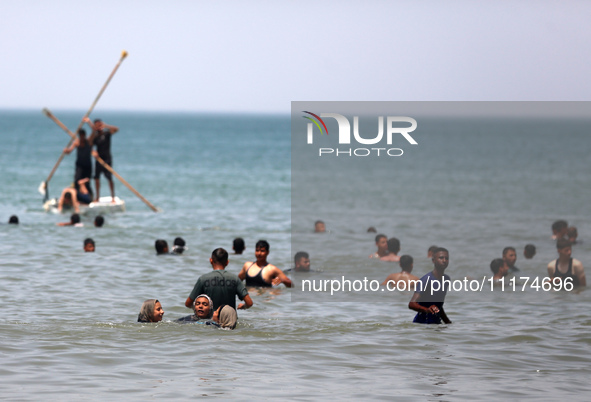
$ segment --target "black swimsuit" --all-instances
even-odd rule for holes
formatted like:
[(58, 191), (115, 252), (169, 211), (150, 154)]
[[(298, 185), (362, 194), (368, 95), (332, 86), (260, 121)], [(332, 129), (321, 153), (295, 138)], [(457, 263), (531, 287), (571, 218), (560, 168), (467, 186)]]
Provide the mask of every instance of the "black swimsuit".
[(248, 272), (251, 267), (256, 263), (254, 262), (253, 262), (246, 272), (245, 282), (246, 286), (261, 287), (272, 287), (272, 284), (265, 282), (262, 276), (262, 274), (263, 270), (266, 266), (260, 269), (260, 271), (254, 276), (250, 276)]
[(572, 278), (572, 282), (575, 287), (579, 285), (579, 283), (578, 279), (573, 273), (572, 268), (572, 264), (573, 258), (570, 258), (569, 263), (568, 269), (565, 273), (561, 273), (558, 268), (558, 258), (556, 261), (554, 276), (555, 278), (559, 278), (563, 281), (568, 278)]

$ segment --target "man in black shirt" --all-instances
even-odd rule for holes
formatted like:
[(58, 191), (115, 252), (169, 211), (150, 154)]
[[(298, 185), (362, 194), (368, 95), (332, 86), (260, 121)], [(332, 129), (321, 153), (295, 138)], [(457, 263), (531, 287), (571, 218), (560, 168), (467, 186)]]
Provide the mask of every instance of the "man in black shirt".
[[(90, 138), (90, 143), (96, 145), (96, 149), (100, 158), (104, 160), (109, 166), (112, 166), (112, 158), (110, 150), (111, 140), (111, 136), (118, 132), (118, 127), (103, 123), (100, 119), (96, 119), (94, 123), (87, 117), (84, 121), (92, 128), (92, 134)], [(97, 161), (95, 163), (95, 187), (96, 189), (95, 202), (99, 200), (100, 196), (100, 174), (103, 173), (108, 181), (110, 187), (113, 203), (115, 199), (114, 185), (111, 173), (107, 170)]]

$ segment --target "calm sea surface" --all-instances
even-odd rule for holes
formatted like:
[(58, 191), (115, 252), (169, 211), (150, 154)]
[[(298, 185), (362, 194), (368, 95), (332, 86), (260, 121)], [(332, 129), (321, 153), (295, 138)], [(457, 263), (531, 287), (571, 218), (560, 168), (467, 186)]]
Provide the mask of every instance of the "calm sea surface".
[[(445, 306), (452, 325), (426, 326), (413, 324), (408, 292), (379, 292), (345, 301), (307, 294), (304, 302), (298, 289), (251, 290), (254, 307), (239, 313), (239, 327), (232, 332), (170, 322), (191, 312), (183, 304), (198, 277), (211, 270), (208, 260), (214, 247), (230, 249), (233, 237), (242, 236), (248, 246), (243, 256), (231, 256), (227, 270), (237, 274), (244, 262), (253, 259), (255, 241), (266, 238), (271, 244), (270, 262), (285, 270), (292, 266), (292, 254), (302, 248), (310, 251), (313, 268), (324, 271), (305, 278), (315, 279), (364, 277), (381, 281), (399, 266), (366, 258), (376, 247), (369, 226), (401, 240), (402, 253), (414, 256), (414, 273), (420, 276), (433, 268), (425, 253), (433, 243), (450, 249), (449, 275), (454, 279), (489, 277), (489, 263), (506, 246), (517, 247), (519, 275), (532, 279), (545, 276), (547, 263), (557, 256), (549, 228), (556, 218), (577, 226), (583, 242), (573, 247), (573, 255), (591, 270), (591, 136), (589, 121), (558, 122), (466, 120), (447, 122), (418, 122), (417, 145), (398, 158), (344, 160), (315, 158), (291, 143), (290, 116), (106, 113), (92, 115), (121, 128), (112, 141), (113, 167), (162, 213), (154, 213), (118, 181), (115, 192), (127, 202), (127, 212), (107, 215), (105, 228), (95, 229), (87, 216), (81, 229), (55, 226), (70, 217), (44, 213), (38, 189), (70, 138), (40, 112), (0, 111), (0, 294), (3, 310), (0, 320), (0, 396), (7, 400), (114, 400), (185, 399), (206, 396), (228, 399), (332, 399), (462, 400), (485, 399), (588, 400), (591, 394), (591, 332), (590, 292), (543, 291), (519, 284), (516, 289), (448, 292)], [(143, 299), (159, 298), (165, 310), (164, 321), (155, 325), (135, 323)], [(49, 185), (50, 196), (57, 197), (73, 178), (75, 155), (64, 159)], [(162, 237), (170, 243), (179, 235), (187, 241), (188, 250), (184, 256), (155, 256), (154, 241)], [(52, 111), (73, 131), (83, 112)], [(524, 260), (522, 252), (526, 243), (534, 243), (539, 250), (533, 260)], [(97, 252), (85, 255), (81, 244), (87, 236), (95, 239)], [(315, 219), (326, 221), (328, 234), (311, 234)], [(21, 225), (6, 225), (11, 214), (19, 215)], [(102, 195), (109, 195), (103, 178)]]

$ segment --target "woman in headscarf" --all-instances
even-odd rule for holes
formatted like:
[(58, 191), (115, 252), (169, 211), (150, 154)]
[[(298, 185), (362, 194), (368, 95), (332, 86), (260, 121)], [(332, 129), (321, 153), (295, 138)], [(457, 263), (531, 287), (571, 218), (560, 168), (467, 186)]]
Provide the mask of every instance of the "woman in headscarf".
[(151, 322), (157, 322), (161, 321), (164, 314), (164, 311), (160, 302), (156, 299), (149, 299), (144, 302), (138, 316), (138, 322), (148, 323)]
[(213, 314), (213, 321), (217, 323), (222, 329), (230, 330), (235, 329), (237, 321), (237, 315), (236, 310), (232, 307), (228, 305), (221, 305)]
[(200, 294), (195, 300), (193, 304), (193, 308), (194, 314), (181, 318), (176, 321), (180, 322), (192, 322), (211, 319), (213, 314), (213, 303), (210, 297), (205, 294)]

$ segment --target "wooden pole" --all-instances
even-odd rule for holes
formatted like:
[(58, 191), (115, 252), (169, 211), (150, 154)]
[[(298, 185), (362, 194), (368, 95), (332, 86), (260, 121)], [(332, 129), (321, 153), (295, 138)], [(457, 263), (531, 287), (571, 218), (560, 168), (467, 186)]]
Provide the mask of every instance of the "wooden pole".
[[(84, 124), (84, 120), (89, 116), (92, 111), (119, 67), (128, 54), (124, 49), (121, 55), (121, 57), (114, 68), (96, 97), (92, 104), (82, 119), (76, 131), (77, 132)], [(45, 181), (40, 184), (39, 190), (44, 193), (46, 200), (47, 198), (47, 190), (48, 184), (64, 157), (66, 153), (62, 151), (62, 152), (56, 163)], [(71, 146), (76, 137), (74, 135), (69, 142), (66, 147), (67, 148)]]

